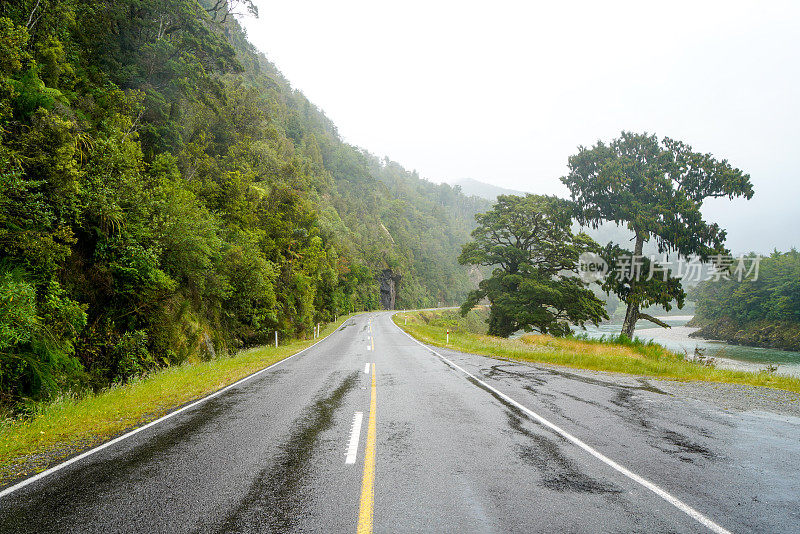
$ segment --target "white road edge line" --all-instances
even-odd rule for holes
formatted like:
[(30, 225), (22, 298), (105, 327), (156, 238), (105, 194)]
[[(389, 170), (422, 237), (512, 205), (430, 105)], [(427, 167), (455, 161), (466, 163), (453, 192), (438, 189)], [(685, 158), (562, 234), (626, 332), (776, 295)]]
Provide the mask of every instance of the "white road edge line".
[(603, 454), (578, 438), (523, 405), (475, 376), (430, 347), (419, 341), (403, 330), (392, 321), (396, 328), (411, 339), (469, 377), (476, 381), (516, 407), (522, 410), (526, 414), (571, 442), (620, 473), (651, 491), (717, 534), (733, 534), (693, 508), (646, 479), (629, 470)]
[(356, 460), (363, 417), (363, 412), (356, 412), (354, 416), (349, 443), (346, 455), (345, 464), (354, 464)]
[(365, 365), (364, 372), (366, 374), (368, 374), (370, 371), (370, 364), (368, 361)]
[(271, 369), (309, 350), (330, 337), (330, 334), (313, 344), (290, 356), (278, 361), (198, 400), (120, 436), (102, 444), (85, 452), (26, 479), (1, 491), (0, 498), (4, 497), (26, 486), (42, 479), (70, 465), (135, 435), (196, 406), (201, 404), (245, 382), (250, 380)]

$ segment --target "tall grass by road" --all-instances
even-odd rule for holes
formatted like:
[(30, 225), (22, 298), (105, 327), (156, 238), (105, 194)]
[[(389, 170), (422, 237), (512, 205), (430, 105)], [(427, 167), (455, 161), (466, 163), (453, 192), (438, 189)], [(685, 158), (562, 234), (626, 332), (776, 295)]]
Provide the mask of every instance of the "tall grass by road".
[[(485, 316), (485, 310), (474, 310), (464, 319), (456, 311), (427, 311), (396, 314), (392, 319), (404, 330), (422, 342), (465, 352), (496, 358), (554, 364), (583, 369), (615, 372), (686, 381), (722, 382), (774, 388), (800, 393), (800, 379), (767, 372), (751, 372), (717, 369), (712, 366), (690, 360), (655, 343), (621, 338), (598, 340), (575, 338), (557, 338), (545, 335), (525, 335), (516, 339), (507, 339), (487, 335), (481, 317)], [(450, 333), (448, 345), (445, 339), (448, 329)]]
[[(79, 398), (68, 396), (38, 406), (35, 415), (19, 420), (7, 420), (0, 422), (0, 486), (25, 475), (40, 471), (79, 451), (101, 443), (128, 430), (156, 419), (178, 407), (201, 398), (257, 371), (297, 353), (318, 340), (298, 340), (278, 347), (266, 346), (244, 351), (234, 356), (170, 367), (99, 393)], [(328, 335), (352, 316), (347, 316), (327, 326), (322, 330), (320, 339)]]

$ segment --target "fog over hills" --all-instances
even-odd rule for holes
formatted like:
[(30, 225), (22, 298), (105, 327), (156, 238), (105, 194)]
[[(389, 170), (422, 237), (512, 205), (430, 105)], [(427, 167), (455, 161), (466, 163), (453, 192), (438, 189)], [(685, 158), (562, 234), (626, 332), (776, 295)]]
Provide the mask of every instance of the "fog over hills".
[(727, 229), (730, 249), (764, 252), (800, 245), (796, 232), (775, 230), (800, 228), (800, 210), (795, 209), (800, 192), (795, 153), (800, 137), (800, 118), (798, 45), (800, 2), (777, 0), (764, 3), (678, 0), (668, 3), (579, 0), (571, 3), (509, 2), (496, 10), (483, 5), (444, 0), (434, 3), (410, 0), (401, 4), (352, 1), (330, 3), (282, 2), (258, 1), (264, 17), (244, 20), (250, 39), (316, 104), (333, 119), (345, 141), (398, 162), (436, 183), (469, 176), (504, 188), (564, 196), (568, 193), (558, 179), (567, 173), (567, 159), (583, 146), (613, 139), (623, 130), (652, 133), (684, 141), (700, 152), (724, 159), (750, 175), (756, 195), (750, 200), (709, 200), (703, 207), (708, 219)]
[(526, 192), (505, 188), (490, 184), (470, 178), (466, 178), (452, 183), (452, 185), (460, 187), (462, 193), (468, 196), (475, 196), (493, 201), (500, 195), (524, 195)]
[[(752, 252), (766, 255), (772, 252), (772, 247), (759, 229), (769, 223), (762, 217), (747, 217), (738, 207), (748, 201), (739, 199), (732, 201), (725, 199), (711, 199), (704, 210), (706, 217), (712, 222), (716, 222), (728, 231), (728, 247), (734, 255), (745, 254)], [(493, 201), (500, 195), (523, 195), (527, 193), (535, 193), (535, 191), (518, 191), (469, 178), (453, 182), (451, 185), (460, 187), (461, 192), (468, 196), (474, 196)], [(615, 241), (624, 244), (632, 239), (632, 233), (622, 226), (617, 226), (612, 223), (606, 223), (596, 230), (591, 229), (586, 232), (599, 242)], [(645, 246), (648, 254), (658, 253), (654, 244)], [(777, 216), (791, 218), (790, 214), (786, 213), (781, 216), (780, 212)], [(567, 198), (567, 194), (560, 193), (556, 195)], [(743, 216), (732, 218), (737, 213)], [(726, 218), (731, 224), (726, 226)]]

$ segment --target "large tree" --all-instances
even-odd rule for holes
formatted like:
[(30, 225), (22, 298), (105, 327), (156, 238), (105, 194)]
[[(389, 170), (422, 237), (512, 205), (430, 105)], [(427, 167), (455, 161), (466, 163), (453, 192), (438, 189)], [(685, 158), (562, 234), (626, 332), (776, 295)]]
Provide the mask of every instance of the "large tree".
[(488, 334), (505, 337), (518, 330), (535, 331), (560, 336), (570, 333), (570, 324), (583, 325), (587, 322), (597, 323), (607, 317), (603, 305), (576, 275), (579, 256), (584, 252), (597, 249), (597, 244), (584, 234), (574, 235), (571, 230), (571, 208), (568, 202), (555, 197), (535, 195), (517, 196), (501, 195), (491, 211), (476, 215), (478, 226), (472, 233), (473, 240), (465, 245), (459, 259), (459, 263), (495, 267), (491, 277), (480, 282), (478, 289), (471, 292), (461, 309), (464, 315), (485, 297), (491, 302)]
[[(624, 225), (635, 235), (633, 252), (609, 246), (607, 259), (620, 258), (623, 254), (641, 258), (644, 243), (654, 239), (660, 253), (674, 252), (685, 257), (697, 256), (704, 261), (728, 252), (724, 245), (726, 232), (717, 225), (704, 220), (701, 211), (704, 199), (724, 197), (752, 197), (753, 189), (748, 175), (733, 167), (724, 159), (720, 161), (707, 154), (695, 152), (685, 143), (667, 138), (660, 140), (654, 135), (622, 132), (621, 136), (607, 145), (600, 141), (592, 148), (579, 147), (579, 152), (569, 158), (569, 174), (561, 180), (570, 189), (579, 223), (597, 228), (604, 220)], [(632, 337), (636, 323), (640, 318), (653, 319), (640, 313), (640, 307), (659, 303), (668, 309), (671, 301), (676, 299), (682, 307), (683, 293), (680, 283), (665, 266), (661, 266), (663, 277), (646, 280), (634, 276), (606, 284), (606, 289), (614, 292), (628, 305), (621, 334)]]

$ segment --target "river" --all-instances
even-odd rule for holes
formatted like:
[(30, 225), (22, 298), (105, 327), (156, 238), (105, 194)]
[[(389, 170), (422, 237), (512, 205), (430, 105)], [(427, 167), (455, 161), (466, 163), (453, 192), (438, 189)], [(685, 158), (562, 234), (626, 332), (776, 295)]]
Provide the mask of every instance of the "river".
[[(774, 349), (734, 345), (723, 342), (689, 337), (697, 328), (685, 326), (692, 316), (676, 316), (657, 317), (670, 325), (671, 329), (643, 327), (650, 324), (645, 321), (639, 321), (635, 336), (644, 340), (651, 340), (676, 352), (693, 354), (696, 347), (705, 349), (705, 356), (715, 358), (717, 367), (755, 371), (763, 370), (768, 365), (776, 365), (778, 373), (796, 376), (800, 376), (800, 352), (786, 351)], [(606, 323), (596, 327), (587, 324), (586, 333), (592, 338), (597, 338), (603, 335), (619, 334), (622, 325), (618, 323)], [(576, 333), (580, 333), (581, 329), (576, 329)]]

